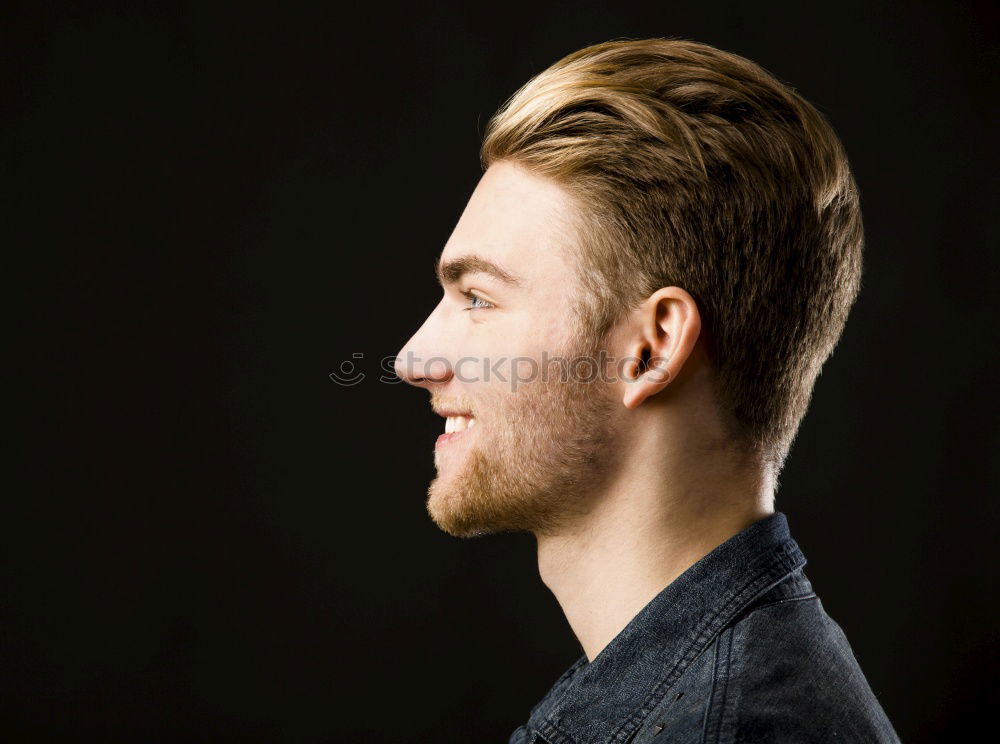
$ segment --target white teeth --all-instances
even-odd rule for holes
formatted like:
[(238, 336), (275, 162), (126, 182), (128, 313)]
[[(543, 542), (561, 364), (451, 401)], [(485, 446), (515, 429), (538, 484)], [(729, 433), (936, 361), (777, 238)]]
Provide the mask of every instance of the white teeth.
[(450, 416), (446, 418), (445, 433), (454, 433), (461, 432), (475, 425), (475, 419), (471, 417), (459, 415), (461, 416)]

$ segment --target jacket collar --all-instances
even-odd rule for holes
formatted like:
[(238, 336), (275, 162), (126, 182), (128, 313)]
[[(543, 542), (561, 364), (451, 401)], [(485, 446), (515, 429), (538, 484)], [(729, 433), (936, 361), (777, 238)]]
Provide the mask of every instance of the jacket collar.
[(587, 723), (594, 720), (613, 721), (606, 741), (625, 741), (642, 723), (641, 711), (650, 710), (669, 687), (732, 620), (756, 598), (807, 563), (804, 556), (790, 535), (785, 515), (777, 511), (735, 535), (695, 563), (647, 604), (591, 663), (584, 655), (564, 674), (529, 719), (528, 728), (553, 744), (575, 744), (594, 740)]

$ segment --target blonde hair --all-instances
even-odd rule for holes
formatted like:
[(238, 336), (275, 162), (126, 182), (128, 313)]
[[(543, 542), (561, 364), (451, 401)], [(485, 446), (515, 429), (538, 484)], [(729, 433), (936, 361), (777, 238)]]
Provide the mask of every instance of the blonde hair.
[(491, 117), (480, 152), (483, 169), (500, 160), (514, 161), (564, 186), (579, 206), (579, 279), (587, 294), (577, 311), (586, 331), (601, 340), (618, 318), (662, 286), (681, 286), (693, 296), (701, 312), (704, 344), (715, 376), (715, 395), (735, 443), (781, 469), (808, 406), (817, 375), (836, 345), (860, 286), (864, 237), (858, 194), (842, 145), (826, 119), (802, 97), (752, 61), (710, 46), (683, 39), (612, 40), (571, 53), (528, 81)]

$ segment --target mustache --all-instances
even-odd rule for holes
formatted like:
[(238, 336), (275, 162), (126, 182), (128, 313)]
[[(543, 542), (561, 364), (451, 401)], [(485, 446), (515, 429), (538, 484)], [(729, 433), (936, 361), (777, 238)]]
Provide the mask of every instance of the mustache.
[(433, 391), (431, 393), (431, 406), (434, 411), (438, 413), (443, 411), (456, 412), (468, 412), (474, 416), (476, 413), (476, 409), (467, 398), (454, 398), (448, 399), (444, 396)]

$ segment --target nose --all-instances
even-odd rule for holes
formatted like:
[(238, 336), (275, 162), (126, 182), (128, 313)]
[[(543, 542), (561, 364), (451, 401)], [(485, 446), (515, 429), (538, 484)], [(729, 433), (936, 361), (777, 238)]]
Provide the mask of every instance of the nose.
[(440, 342), (435, 343), (435, 333), (437, 312), (433, 312), (419, 329), (400, 351), (394, 362), (394, 372), (401, 380), (415, 386), (428, 388), (433, 385), (446, 383), (453, 375), (453, 368), (449, 354), (445, 353)]

